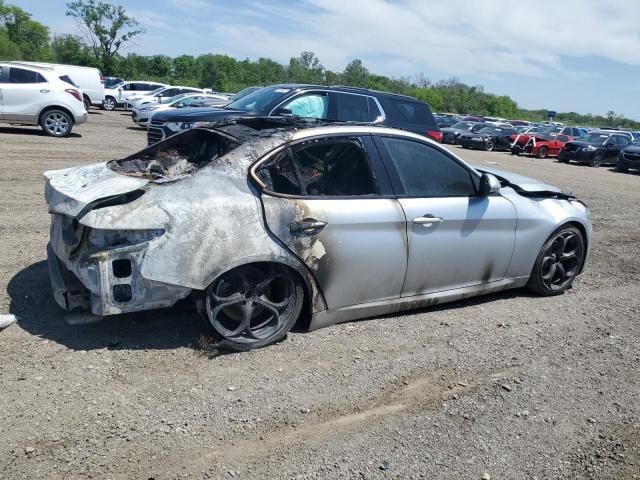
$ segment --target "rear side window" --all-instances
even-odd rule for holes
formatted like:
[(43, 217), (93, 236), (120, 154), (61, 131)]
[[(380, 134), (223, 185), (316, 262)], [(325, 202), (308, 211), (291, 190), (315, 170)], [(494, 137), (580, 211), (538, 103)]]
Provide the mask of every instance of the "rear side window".
[(340, 121), (347, 121), (368, 122), (372, 121), (369, 111), (369, 106), (368, 97), (361, 95), (357, 95), (342, 93), (336, 93), (337, 101), (337, 119)]
[(433, 117), (427, 105), (417, 102), (399, 99), (387, 99), (387, 104), (399, 114), (406, 123), (418, 125), (430, 125), (433, 123), (432, 119)]
[(453, 159), (431, 146), (411, 140), (389, 137), (378, 137), (386, 152), (386, 156), (391, 162), (394, 170), (397, 174), (396, 186), (396, 194), (412, 197), (445, 197), (468, 196), (476, 195), (477, 191), (470, 171)]
[(273, 160), (262, 166), (256, 173), (265, 184), (267, 189), (276, 193), (309, 196), (353, 196), (377, 194), (378, 190), (364, 146), (359, 138), (338, 138), (325, 140), (312, 140), (283, 151)]
[(59, 79), (77, 88), (79, 88), (68, 75), (63, 75), (59, 77)]
[(33, 71), (19, 68), (11, 67), (9, 73), (9, 83), (25, 84), (34, 83), (45, 83), (46, 81), (40, 73)]

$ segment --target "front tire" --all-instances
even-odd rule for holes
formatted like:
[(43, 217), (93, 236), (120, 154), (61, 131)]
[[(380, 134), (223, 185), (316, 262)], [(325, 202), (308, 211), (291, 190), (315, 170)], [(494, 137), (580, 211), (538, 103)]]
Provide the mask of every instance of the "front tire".
[(488, 141), (485, 145), (484, 150), (487, 151), (493, 151), (494, 147), (494, 145), (493, 141)]
[(588, 163), (590, 167), (594, 167), (595, 168), (600, 167), (604, 160), (604, 154), (601, 152), (597, 152), (589, 159)]
[(49, 110), (43, 113), (40, 120), (40, 125), (46, 135), (59, 138), (68, 136), (72, 130), (73, 124), (72, 118), (65, 112), (61, 110), (53, 110)]
[(549, 296), (558, 295), (569, 289), (582, 267), (584, 261), (585, 241), (581, 232), (578, 228), (571, 226), (563, 226), (554, 231), (543, 246), (535, 262), (527, 287), (538, 295)]
[(267, 263), (263, 264), (252, 264), (238, 267), (224, 274), (210, 285), (205, 292), (204, 312), (221, 349), (231, 351), (244, 351), (270, 345), (284, 338), (297, 321), (302, 308), (304, 297), (304, 288), (299, 277), (284, 266)]
[(117, 105), (117, 102), (115, 98), (111, 96), (106, 96), (103, 102), (103, 108), (108, 111), (112, 111), (116, 109)]

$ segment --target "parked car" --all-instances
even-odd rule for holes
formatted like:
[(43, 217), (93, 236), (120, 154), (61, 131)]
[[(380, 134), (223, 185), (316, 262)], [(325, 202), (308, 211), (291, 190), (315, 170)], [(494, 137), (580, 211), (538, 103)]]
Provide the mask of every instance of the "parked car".
[(196, 93), (202, 94), (206, 93), (204, 89), (200, 89), (191, 87), (173, 86), (168, 86), (170, 87), (161, 88), (147, 94), (137, 95), (129, 99), (126, 106), (129, 108), (145, 104), (156, 103), (164, 103), (176, 96), (181, 94)]
[(74, 125), (81, 124), (87, 121), (88, 116), (80, 90), (61, 78), (61, 72), (49, 67), (4, 62), (0, 62), (0, 122), (4, 123), (24, 125), (39, 125), (46, 135), (57, 137), (65, 137), (70, 134)]
[(158, 112), (150, 122), (147, 135), (149, 145), (183, 130), (214, 121), (218, 121), (230, 118), (260, 116), (288, 116), (320, 119), (330, 121), (343, 121), (362, 122), (396, 127), (429, 136), (440, 142), (441, 134), (428, 104), (419, 101), (412, 97), (354, 87), (289, 84), (267, 86), (221, 108), (211, 109), (183, 109)]
[(583, 269), (593, 234), (586, 204), (552, 186), (516, 174), (474, 168), (426, 136), (380, 126), (313, 123), (286, 119), (255, 117), (222, 122), (184, 132), (127, 157), (113, 161), (46, 172), (45, 197), (52, 217), (48, 261), (54, 296), (58, 304), (84, 321), (116, 314), (168, 307), (187, 297), (193, 298), (223, 349), (244, 350), (265, 346), (282, 339), (302, 316), (311, 329), (345, 321), (431, 305), (506, 289), (526, 286), (538, 295), (559, 295), (568, 289)]
[[(212, 95), (200, 93), (185, 93), (174, 96), (162, 103), (149, 103), (141, 105), (137, 107), (132, 107), (132, 120), (139, 126), (147, 126), (150, 119), (156, 113), (176, 108), (197, 107), (209, 106), (210, 107), (216, 106), (220, 107), (225, 105), (229, 102), (228, 98), (220, 95)], [(211, 102), (204, 103), (204, 99)]]
[(529, 135), (528, 141), (522, 146), (517, 143), (517, 135), (511, 135), (512, 142), (511, 153), (517, 155), (524, 154), (534, 156), (538, 158), (556, 157), (566, 143), (573, 140), (573, 138), (563, 134), (557, 135), (558, 134), (541, 133)]
[(637, 143), (630, 144), (622, 149), (619, 154), (617, 159), (616, 166), (617, 170), (622, 171), (626, 171), (630, 169), (636, 170), (640, 170), (640, 142), (635, 142)]
[(71, 80), (71, 84), (81, 90), (86, 111), (93, 105), (100, 107), (104, 100), (104, 94), (105, 88), (103, 75), (99, 69), (92, 67), (79, 66), (40, 62), (6, 62), (9, 63), (15, 63), (18, 67), (20, 64), (46, 67), (58, 72), (62, 76), (66, 75)]
[(474, 133), (468, 133), (462, 134), (458, 137), (459, 143), (462, 148), (480, 149), (488, 151), (497, 150), (509, 150), (511, 146), (511, 135), (515, 135), (514, 128), (493, 126), (490, 125)]
[(125, 80), (124, 79), (120, 77), (107, 76), (103, 78), (105, 82), (104, 85), (105, 88), (112, 88), (116, 85), (124, 82)]
[(263, 88), (262, 86), (249, 86), (230, 96), (229, 99), (232, 101), (238, 100), (246, 96), (247, 95)]
[(458, 123), (458, 118), (450, 116), (442, 115), (435, 115), (434, 117), (438, 126), (440, 129), (448, 127), (452, 127), (454, 124)]
[(572, 139), (578, 139), (587, 133), (581, 127), (563, 126), (559, 126), (548, 124), (545, 125), (532, 127), (524, 132), (517, 132), (516, 136), (512, 138), (512, 142), (511, 149), (512, 153), (517, 154), (521, 153), (526, 145), (530, 142), (531, 138), (543, 134), (553, 136), (564, 135), (570, 137)]
[(487, 126), (485, 123), (465, 121), (461, 121), (448, 128), (441, 128), (441, 142), (445, 144), (458, 144), (458, 137), (462, 134), (469, 132), (474, 133), (483, 128)]
[(558, 155), (558, 161), (565, 163), (572, 161), (583, 163), (587, 163), (592, 167), (598, 167), (604, 163), (615, 163), (621, 150), (632, 143), (629, 137), (625, 132), (609, 131), (594, 131), (577, 140), (566, 143), (560, 151)]
[(103, 108), (106, 110), (113, 110), (120, 106), (124, 105), (128, 98), (135, 94), (145, 94), (150, 92), (167, 86), (167, 85), (155, 82), (135, 81), (127, 81), (115, 85), (111, 88), (105, 89), (105, 96), (103, 104)]

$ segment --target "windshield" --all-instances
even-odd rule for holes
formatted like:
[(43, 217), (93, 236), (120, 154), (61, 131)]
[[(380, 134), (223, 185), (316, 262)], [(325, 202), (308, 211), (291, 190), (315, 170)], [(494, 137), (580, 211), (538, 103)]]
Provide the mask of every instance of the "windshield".
[(273, 87), (266, 87), (253, 92), (238, 100), (232, 102), (224, 107), (226, 109), (258, 113), (263, 111), (268, 106), (282, 98), (293, 89), (275, 86)]
[(480, 129), (478, 133), (486, 134), (491, 135), (497, 135), (499, 134), (504, 130), (496, 127), (485, 127), (481, 129)]
[(250, 86), (252, 87), (247, 87), (241, 90), (237, 93), (230, 98), (234, 101), (236, 101), (256, 91), (261, 89), (263, 87)]
[(609, 134), (607, 133), (590, 133), (581, 138), (581, 141), (588, 143), (596, 144), (600, 145), (604, 144), (607, 139), (609, 138)]
[(455, 124), (450, 128), (456, 129), (467, 130), (468, 130), (475, 124), (472, 122), (459, 122)]
[(164, 98), (163, 103), (172, 103), (179, 100), (184, 97), (188, 95), (192, 95), (193, 94), (183, 93), (165, 99)]
[(164, 90), (168, 88), (166, 87), (160, 87), (156, 89), (145, 94), (151, 96), (152, 96), (159, 93)]
[(121, 81), (117, 83), (107, 88), (113, 89), (116, 89), (121, 87), (124, 83), (125, 82)]

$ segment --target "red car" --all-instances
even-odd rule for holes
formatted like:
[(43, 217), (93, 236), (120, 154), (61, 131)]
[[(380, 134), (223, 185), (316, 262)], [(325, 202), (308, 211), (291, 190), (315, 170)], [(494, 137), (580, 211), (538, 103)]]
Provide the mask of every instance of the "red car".
[[(538, 158), (555, 157), (566, 143), (574, 139), (568, 135), (558, 134), (541, 133), (530, 135), (512, 135), (511, 139), (513, 143), (511, 149), (512, 154), (524, 154), (534, 156)], [(523, 143), (522, 137), (527, 137)]]

